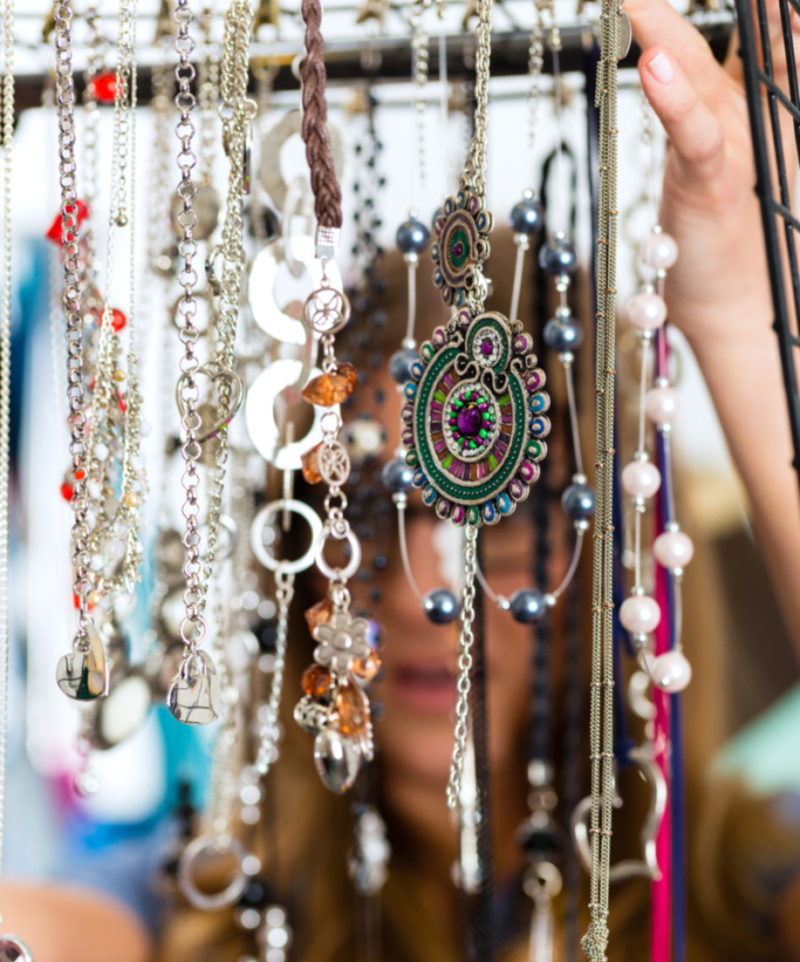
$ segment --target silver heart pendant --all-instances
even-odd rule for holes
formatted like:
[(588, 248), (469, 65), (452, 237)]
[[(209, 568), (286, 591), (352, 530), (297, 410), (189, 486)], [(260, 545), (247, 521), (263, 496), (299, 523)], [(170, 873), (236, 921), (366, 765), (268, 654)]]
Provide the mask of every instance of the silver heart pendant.
[(204, 651), (198, 651), (184, 658), (167, 694), (167, 705), (175, 720), (185, 724), (200, 725), (209, 723), (217, 719), (219, 715), (220, 689), (219, 680), (213, 660)]
[(0, 935), (0, 962), (33, 962), (33, 956), (31, 951), (25, 942), (16, 936), (8, 934)]
[(109, 669), (102, 640), (95, 628), (91, 627), (87, 629), (88, 647), (84, 650), (73, 651), (61, 657), (57, 665), (56, 678), (58, 686), (68, 697), (81, 701), (89, 701), (108, 695), (109, 679)]
[[(228, 368), (221, 367), (214, 362), (209, 362), (199, 368), (195, 375), (202, 374), (209, 378), (212, 384), (218, 382), (227, 385), (229, 397), (228, 410), (219, 412), (217, 420), (211, 426), (201, 423), (199, 431), (198, 441), (202, 443), (217, 436), (235, 416), (241, 407), (244, 397), (244, 388), (241, 378), (233, 371)], [(183, 401), (182, 394), (188, 378), (186, 374), (182, 374), (177, 382), (176, 391), (176, 402), (182, 418), (185, 414), (185, 407)], [(195, 405), (197, 410), (206, 405)]]

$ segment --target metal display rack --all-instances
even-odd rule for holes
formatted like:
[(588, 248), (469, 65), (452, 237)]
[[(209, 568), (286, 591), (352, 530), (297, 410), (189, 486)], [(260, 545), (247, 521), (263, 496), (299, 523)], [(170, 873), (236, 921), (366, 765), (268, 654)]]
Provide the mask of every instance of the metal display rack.
[[(757, 176), (755, 189), (760, 202), (774, 312), (774, 329), (778, 337), (783, 377), (787, 398), (794, 455), (793, 464), (800, 481), (800, 397), (798, 393), (797, 350), (800, 346), (800, 278), (796, 238), (800, 222), (791, 209), (790, 177), (798, 178), (797, 163), (787, 170), (787, 152), (780, 124), (782, 109), (792, 118), (795, 142), (789, 149), (800, 151), (800, 95), (791, 22), (791, 8), (800, 16), (800, 0), (779, 0), (788, 83), (788, 93), (775, 81), (774, 58), (768, 24), (765, 0), (756, 0), (757, 25), (754, 19), (750, 0), (735, 0), (740, 32), (740, 47)], [(779, 239), (783, 231), (793, 304), (789, 302), (784, 256)], [(770, 156), (764, 112), (766, 102), (773, 152)]]

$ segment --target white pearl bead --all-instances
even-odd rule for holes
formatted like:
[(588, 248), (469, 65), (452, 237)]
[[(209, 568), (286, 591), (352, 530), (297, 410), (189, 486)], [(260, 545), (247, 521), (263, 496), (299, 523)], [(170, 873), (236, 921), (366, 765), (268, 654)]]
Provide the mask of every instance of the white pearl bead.
[(99, 442), (93, 446), (93, 454), (96, 459), (100, 461), (105, 461), (109, 456), (109, 449), (103, 442)]
[(645, 400), (645, 410), (648, 417), (652, 422), (659, 426), (672, 423), (677, 415), (679, 403), (678, 392), (672, 387), (652, 387), (647, 393)]
[(99, 480), (89, 480), (87, 483), (87, 491), (90, 497), (95, 500), (99, 499), (102, 492), (102, 486)]
[(661, 616), (660, 607), (654, 598), (644, 595), (632, 595), (624, 601), (620, 607), (619, 614), (621, 624), (631, 633), (637, 635), (647, 634), (655, 630), (660, 621)]
[(665, 531), (656, 538), (653, 547), (653, 554), (659, 564), (668, 569), (672, 570), (685, 568), (692, 559), (694, 552), (693, 542), (688, 535), (680, 531)]
[(661, 476), (657, 467), (648, 460), (635, 460), (626, 466), (622, 471), (621, 480), (624, 490), (633, 497), (647, 499), (651, 497), (659, 490), (661, 483)]
[(642, 244), (639, 251), (639, 257), (643, 264), (657, 271), (670, 269), (675, 263), (678, 256), (678, 245), (672, 236), (664, 232), (653, 232)]
[(673, 649), (655, 658), (651, 666), (651, 676), (654, 684), (659, 688), (669, 693), (673, 694), (683, 691), (691, 681), (692, 673), (691, 665), (681, 650)]
[(627, 317), (631, 324), (636, 328), (643, 331), (654, 331), (663, 325), (667, 316), (667, 310), (665, 302), (658, 294), (648, 291), (636, 293), (629, 301), (627, 307)]

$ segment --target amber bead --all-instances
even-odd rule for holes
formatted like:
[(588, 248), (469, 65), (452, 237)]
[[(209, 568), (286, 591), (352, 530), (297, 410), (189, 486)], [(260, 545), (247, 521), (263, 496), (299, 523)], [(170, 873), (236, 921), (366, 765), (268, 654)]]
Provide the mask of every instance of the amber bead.
[(330, 671), (326, 668), (322, 666), (314, 664), (307, 668), (303, 674), (301, 682), (302, 687), (306, 694), (316, 698), (321, 696), (327, 691), (331, 684), (332, 678)]
[(333, 609), (333, 604), (331, 600), (327, 598), (317, 603), (305, 611), (305, 618), (309, 627), (309, 631), (313, 633), (314, 628), (322, 624), (326, 624), (330, 622)]
[(335, 372), (322, 374), (312, 379), (302, 391), (302, 395), (309, 403), (325, 407), (329, 407), (341, 403), (351, 395), (358, 381), (358, 374), (353, 365), (348, 363), (341, 363), (337, 367)]
[(349, 735), (358, 735), (364, 731), (367, 721), (367, 706), (365, 698), (358, 685), (343, 681), (335, 698), (335, 704), (339, 719), (339, 727), (342, 734)]
[(358, 659), (353, 662), (352, 669), (353, 673), (362, 680), (369, 681), (375, 678), (379, 671), (381, 666), (381, 661), (377, 653), (371, 652), (366, 659)]
[(318, 469), (317, 455), (324, 442), (321, 442), (315, 446), (301, 456), (301, 466), (303, 478), (310, 484), (317, 484), (322, 480), (321, 475)]

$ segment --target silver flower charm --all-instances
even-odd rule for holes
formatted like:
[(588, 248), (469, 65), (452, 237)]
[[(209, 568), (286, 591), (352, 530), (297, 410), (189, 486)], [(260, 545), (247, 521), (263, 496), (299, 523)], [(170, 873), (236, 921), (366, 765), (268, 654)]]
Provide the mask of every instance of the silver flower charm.
[(315, 638), (319, 643), (314, 654), (315, 659), (319, 664), (329, 667), (333, 672), (344, 673), (350, 670), (355, 659), (366, 659), (372, 649), (366, 639), (368, 623), (364, 618), (352, 619), (348, 611), (334, 611), (329, 622), (316, 626), (313, 633)]

